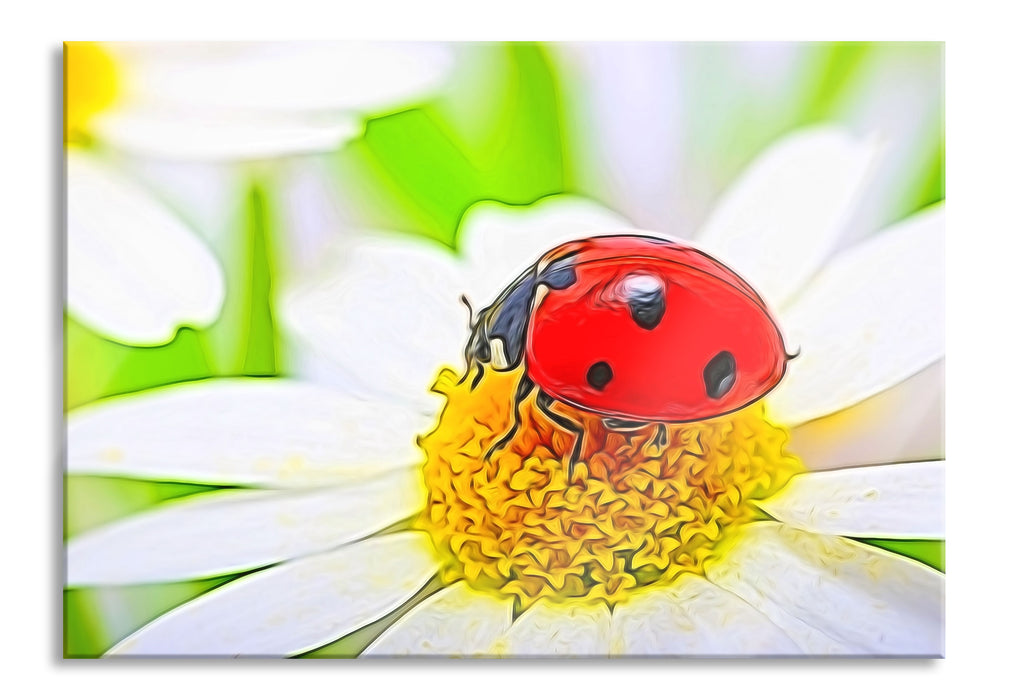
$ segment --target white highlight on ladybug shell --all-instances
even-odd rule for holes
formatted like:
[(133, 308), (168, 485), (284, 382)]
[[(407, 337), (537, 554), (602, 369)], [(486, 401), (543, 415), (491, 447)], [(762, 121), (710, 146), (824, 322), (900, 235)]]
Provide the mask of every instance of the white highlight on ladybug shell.
[(663, 290), (664, 286), (662, 280), (655, 276), (646, 274), (632, 274), (625, 277), (618, 285), (617, 291), (621, 298), (626, 300), (638, 298), (644, 298), (651, 297)]

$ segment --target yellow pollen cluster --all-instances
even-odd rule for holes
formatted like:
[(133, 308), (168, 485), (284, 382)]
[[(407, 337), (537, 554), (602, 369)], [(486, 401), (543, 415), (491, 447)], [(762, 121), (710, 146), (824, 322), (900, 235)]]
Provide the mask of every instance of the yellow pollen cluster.
[(762, 405), (755, 405), (730, 415), (697, 423), (652, 425), (633, 431), (609, 431), (598, 416), (565, 408), (555, 409), (584, 428), (581, 456), (569, 478), (566, 457), (573, 447), (574, 436), (558, 426), (529, 398), (520, 404), (518, 429), (513, 439), (488, 457), (487, 453), (513, 426), (513, 396), (522, 371), (502, 372), (487, 368), (479, 383), (443, 368), (432, 390), (448, 398), (436, 429), (419, 441), (427, 457), (423, 472), (429, 493), (427, 507), (415, 525), (429, 532), (444, 561), (441, 573), (446, 582), (465, 580), (475, 587), (513, 596), (520, 610), (539, 599), (600, 599), (612, 604), (625, 599), (633, 588), (671, 581), (685, 571), (701, 573), (704, 561), (740, 525), (762, 516), (752, 501), (770, 496), (803, 466), (784, 450), (788, 432), (766, 421)]

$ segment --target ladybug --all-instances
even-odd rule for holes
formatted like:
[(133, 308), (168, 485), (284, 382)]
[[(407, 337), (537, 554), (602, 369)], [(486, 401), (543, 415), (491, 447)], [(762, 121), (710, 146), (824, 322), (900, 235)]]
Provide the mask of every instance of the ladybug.
[(781, 381), (788, 361), (796, 356), (786, 353), (782, 334), (763, 299), (745, 280), (719, 261), (684, 243), (646, 235), (618, 234), (569, 241), (549, 251), (515, 280), (473, 321), (465, 355), (474, 387), (482, 378), (485, 366), (511, 371), (524, 365), (513, 405), (515, 419), (510, 431), (489, 450), (488, 456), (508, 442), (518, 429), (518, 404), (536, 389), (536, 404), (556, 423), (576, 436), (570, 465), (579, 459), (581, 427), (551, 409), (556, 401), (601, 416), (607, 429), (628, 431), (649, 424), (663, 424), (693, 422), (730, 413), (757, 401)]

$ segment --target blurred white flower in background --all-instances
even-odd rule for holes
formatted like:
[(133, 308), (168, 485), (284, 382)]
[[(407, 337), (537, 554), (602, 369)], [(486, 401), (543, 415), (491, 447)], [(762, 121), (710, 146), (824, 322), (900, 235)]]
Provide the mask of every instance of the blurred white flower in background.
[[(798, 476), (764, 506), (778, 523), (753, 523), (704, 577), (686, 576), (614, 607), (537, 603), (514, 621), (509, 601), (459, 583), (427, 596), (438, 565), (425, 533), (382, 531), (415, 515), (426, 503), (414, 438), (436, 418), (426, 389), (439, 366), (459, 362), (467, 330), (459, 293), (485, 305), (523, 268), (556, 243), (576, 237), (635, 228), (626, 218), (580, 197), (557, 196), (523, 208), (483, 202), (469, 210), (460, 229), (460, 257), (412, 237), (378, 232), (342, 237), (315, 277), (282, 291), (279, 318), (286, 324), (303, 360), (299, 380), (209, 380), (96, 403), (69, 413), (68, 466), (70, 474), (99, 474), (260, 487), (184, 498), (69, 540), (68, 585), (107, 585), (182, 580), (269, 567), (238, 579), (173, 610), (132, 635), (113, 650), (125, 654), (288, 655), (312, 650), (384, 618), (390, 625), (366, 651), (370, 653), (513, 654), (699, 653), (704, 654), (943, 654), (943, 576), (920, 563), (837, 536), (942, 538), (942, 462), (941, 449), (909, 455), (904, 442), (840, 465), (799, 453), (813, 473)], [(695, 244), (728, 261), (763, 294), (780, 319), (789, 346), (802, 348), (781, 385), (767, 398), (770, 418), (791, 426), (859, 405), (940, 362), (944, 352), (941, 317), (943, 208), (937, 205), (864, 241), (836, 252), (865, 193), (872, 192), (879, 145), (830, 127), (792, 133), (754, 161), (699, 228)], [(817, 473), (828, 465), (853, 468)]]
[[(217, 233), (193, 230), (189, 214), (167, 205), (163, 197), (120, 167), (123, 159), (138, 158), (159, 163), (233, 163), (315, 152), (330, 152), (360, 135), (366, 117), (396, 109), (433, 91), (448, 77), (455, 59), (447, 46), (428, 44), (329, 43), (101, 44), (70, 42), (65, 47), (64, 137), (67, 145), (68, 312), (106, 337), (137, 345), (156, 345), (170, 340), (179, 324), (206, 325), (215, 319), (224, 300), (225, 286), (220, 263), (198, 240)], [(198, 191), (205, 185), (197, 179), (193, 200), (221, 202)]]
[(611, 42), (554, 44), (550, 48), (563, 78), (559, 84), (568, 117), (573, 186), (628, 216), (637, 226), (691, 238), (733, 174), (773, 140), (811, 120), (829, 119), (859, 138), (871, 139), (885, 146), (878, 152), (873, 188), (860, 194), (860, 205), (837, 244), (843, 245), (867, 236), (900, 218), (934, 165), (931, 161), (943, 132), (942, 52), (929, 43), (835, 44), (775, 42), (755, 43), (689, 43)]

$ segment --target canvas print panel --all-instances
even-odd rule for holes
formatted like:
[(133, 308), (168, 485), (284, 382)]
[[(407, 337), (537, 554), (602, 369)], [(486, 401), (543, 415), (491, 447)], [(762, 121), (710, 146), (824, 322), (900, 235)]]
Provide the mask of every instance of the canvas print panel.
[(64, 316), (66, 416), (64, 654), (68, 657), (395, 657), (942, 656), (944, 652), (944, 156), (941, 43), (319, 43), (101, 44), (74, 42), (64, 46), (68, 291)]

